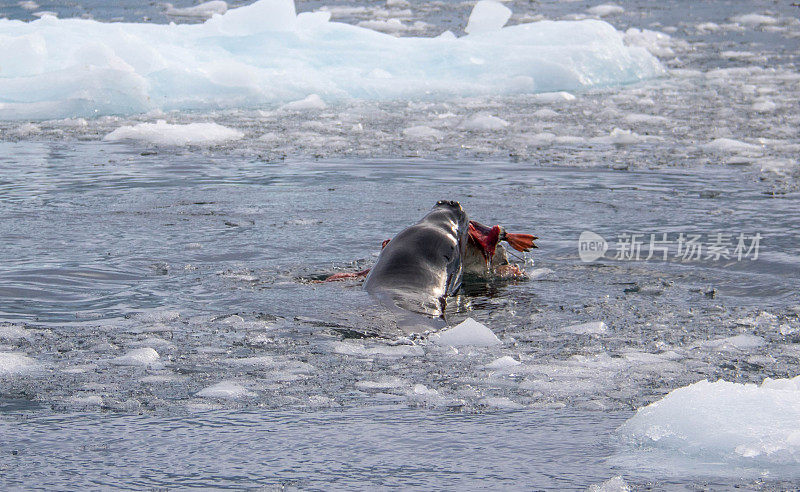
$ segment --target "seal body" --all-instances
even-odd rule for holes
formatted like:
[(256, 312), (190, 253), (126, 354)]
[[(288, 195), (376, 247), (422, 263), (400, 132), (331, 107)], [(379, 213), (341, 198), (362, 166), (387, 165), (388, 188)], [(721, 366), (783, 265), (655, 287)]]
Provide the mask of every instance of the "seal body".
[(403, 230), (392, 239), (381, 252), (375, 265), (371, 270), (364, 284), (364, 289), (392, 310), (397, 308), (431, 316), (443, 316), (446, 297), (455, 294), (461, 286), (463, 271), (463, 260), (467, 243), (469, 219), (460, 204), (454, 201), (439, 201), (428, 214), (415, 224)]

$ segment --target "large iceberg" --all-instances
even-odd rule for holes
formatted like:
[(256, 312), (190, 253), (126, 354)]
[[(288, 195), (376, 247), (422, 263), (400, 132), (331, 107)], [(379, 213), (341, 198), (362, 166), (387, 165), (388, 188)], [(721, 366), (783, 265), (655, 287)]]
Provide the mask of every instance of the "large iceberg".
[(662, 399), (642, 408), (619, 429), (620, 434), (633, 441), (639, 449), (649, 451), (640, 455), (644, 459), (656, 459), (661, 463), (669, 463), (670, 472), (679, 474), (732, 472), (742, 475), (800, 476), (800, 376), (789, 379), (765, 379), (761, 385), (736, 383), (723, 381), (712, 382), (702, 381), (672, 391)]
[(543, 21), (500, 28), (500, 23), (471, 18), (470, 23), (485, 26), (465, 36), (413, 37), (400, 38), (344, 23), (330, 22), (330, 12), (296, 13), (292, 0), (264, 0), (214, 16), (202, 24), (105, 23), (86, 19), (59, 19), (48, 15), (31, 22), (0, 19), (0, 119), (47, 119), (117, 114), (126, 115), (158, 110), (206, 110), (270, 106), (298, 100), (315, 93), (328, 102), (362, 99), (380, 100), (404, 98), (415, 99), (580, 90), (593, 87), (630, 83), (662, 74), (664, 68), (643, 48), (624, 45), (622, 33), (603, 21)]

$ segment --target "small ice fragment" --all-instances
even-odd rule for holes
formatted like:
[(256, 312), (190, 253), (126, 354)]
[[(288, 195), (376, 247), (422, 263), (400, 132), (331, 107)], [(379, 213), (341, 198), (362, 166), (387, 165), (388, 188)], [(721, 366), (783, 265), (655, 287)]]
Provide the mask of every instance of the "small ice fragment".
[(159, 120), (155, 123), (142, 123), (131, 126), (121, 126), (104, 137), (105, 141), (134, 141), (164, 146), (182, 146), (186, 145), (207, 146), (217, 145), (234, 140), (239, 140), (244, 136), (243, 132), (214, 123), (168, 124), (163, 120)]
[(761, 147), (757, 145), (751, 144), (737, 140), (728, 138), (717, 138), (703, 145), (702, 148), (709, 151), (720, 152), (750, 152), (761, 151)]
[(383, 390), (399, 388), (403, 387), (407, 385), (406, 381), (396, 377), (391, 377), (385, 376), (373, 381), (358, 381), (355, 385), (358, 389), (365, 390)]
[(740, 24), (749, 26), (754, 27), (769, 25), (774, 25), (778, 23), (778, 20), (770, 16), (752, 13), (738, 16), (732, 18), (733, 21)]
[(477, 113), (461, 124), (460, 128), (470, 131), (497, 131), (505, 128), (510, 124), (506, 121), (497, 117), (483, 113)]
[(503, 356), (484, 366), (487, 369), (500, 370), (505, 369), (509, 369), (521, 365), (519, 361), (510, 356)]
[(601, 483), (590, 485), (586, 492), (630, 492), (631, 488), (630, 487), (621, 476), (616, 476)]
[(751, 107), (755, 111), (765, 113), (774, 112), (778, 107), (778, 105), (772, 101), (767, 99), (763, 99), (755, 102)]
[(503, 344), (498, 337), (487, 327), (471, 318), (467, 318), (466, 320), (452, 328), (446, 329), (432, 335), (428, 338), (438, 345), (455, 346), (466, 346), (489, 347)]
[(360, 27), (389, 34), (395, 34), (409, 29), (410, 28), (399, 19), (395, 18), (391, 18), (386, 20), (372, 20), (362, 21), (357, 24)]
[(17, 5), (22, 8), (26, 10), (35, 10), (39, 8), (39, 6), (36, 2), (29, 0), (25, 0), (27, 1), (19, 1)]
[(231, 381), (223, 381), (200, 390), (197, 394), (197, 396), (208, 398), (228, 399), (231, 400), (254, 396), (256, 395), (240, 385)]
[(27, 374), (35, 371), (41, 368), (41, 367), (37, 361), (20, 353), (6, 352), (0, 352), (0, 376), (3, 376)]
[(588, 9), (587, 11), (591, 14), (600, 17), (615, 15), (623, 13), (625, 9), (617, 5), (613, 4), (603, 4)]
[(226, 2), (222, 0), (211, 0), (192, 7), (176, 8), (170, 3), (165, 3), (166, 10), (165, 14), (169, 16), (191, 18), (208, 19), (217, 14), (223, 14), (228, 10), (228, 6)]
[(522, 405), (506, 397), (487, 397), (480, 400), (480, 403), (486, 406), (501, 409), (508, 410), (512, 410), (524, 408)]
[(326, 108), (327, 105), (318, 94), (312, 94), (303, 99), (287, 103), (281, 107), (282, 110), (289, 111), (295, 111), (299, 112), (306, 111), (322, 110)]
[(28, 330), (20, 326), (11, 324), (13, 325), (0, 325), (0, 339), (15, 341), (23, 338), (27, 338), (29, 334)]
[(103, 400), (101, 396), (97, 395), (92, 395), (82, 396), (74, 395), (68, 398), (67, 402), (70, 406), (81, 407), (99, 407), (103, 406)]
[(481, 0), (476, 4), (471, 13), (464, 31), (469, 34), (483, 33), (500, 30), (508, 21), (512, 14), (512, 12), (509, 8), (494, 0)]
[(742, 351), (759, 348), (765, 345), (766, 341), (762, 337), (754, 335), (741, 334), (731, 337), (708, 341), (701, 344), (702, 348), (724, 351)]
[(409, 138), (414, 139), (420, 140), (429, 139), (438, 140), (443, 137), (443, 133), (440, 131), (430, 127), (420, 125), (422, 126), (415, 126), (407, 128), (402, 131), (403, 135)]
[(128, 352), (124, 355), (115, 358), (110, 361), (112, 365), (127, 366), (145, 366), (153, 363), (159, 360), (159, 354), (152, 347), (142, 347), (144, 348), (135, 349)]
[(567, 101), (572, 101), (576, 99), (574, 95), (568, 92), (562, 91), (556, 92), (548, 92), (537, 94), (532, 98), (536, 101), (543, 103), (553, 103)]
[(570, 333), (579, 334), (603, 334), (608, 332), (608, 328), (606, 324), (602, 321), (597, 321), (595, 322), (591, 322), (573, 325), (568, 326), (563, 328), (562, 331)]

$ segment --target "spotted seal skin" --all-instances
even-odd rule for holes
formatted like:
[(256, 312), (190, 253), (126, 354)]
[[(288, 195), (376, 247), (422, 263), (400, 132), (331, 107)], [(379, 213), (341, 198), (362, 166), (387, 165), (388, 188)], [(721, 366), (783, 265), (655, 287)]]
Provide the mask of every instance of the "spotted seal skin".
[(432, 210), (417, 223), (403, 230), (392, 239), (381, 252), (375, 265), (371, 270), (364, 284), (364, 289), (393, 311), (397, 308), (436, 317), (443, 316), (446, 297), (455, 294), (461, 286), (464, 254), (467, 246), (469, 219), (459, 202), (442, 200), (436, 203)]

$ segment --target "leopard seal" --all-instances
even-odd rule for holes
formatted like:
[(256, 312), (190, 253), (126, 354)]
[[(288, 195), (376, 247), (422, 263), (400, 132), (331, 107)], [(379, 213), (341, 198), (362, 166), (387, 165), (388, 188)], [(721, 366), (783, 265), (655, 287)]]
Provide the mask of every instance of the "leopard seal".
[(463, 260), (468, 241), (469, 227), (469, 218), (459, 202), (450, 200), (441, 200), (419, 221), (403, 230), (390, 240), (382, 250), (376, 263), (370, 271), (364, 283), (364, 289), (381, 303), (392, 311), (408, 311), (432, 317), (443, 317), (446, 298), (456, 293), (461, 286), (463, 271)]

